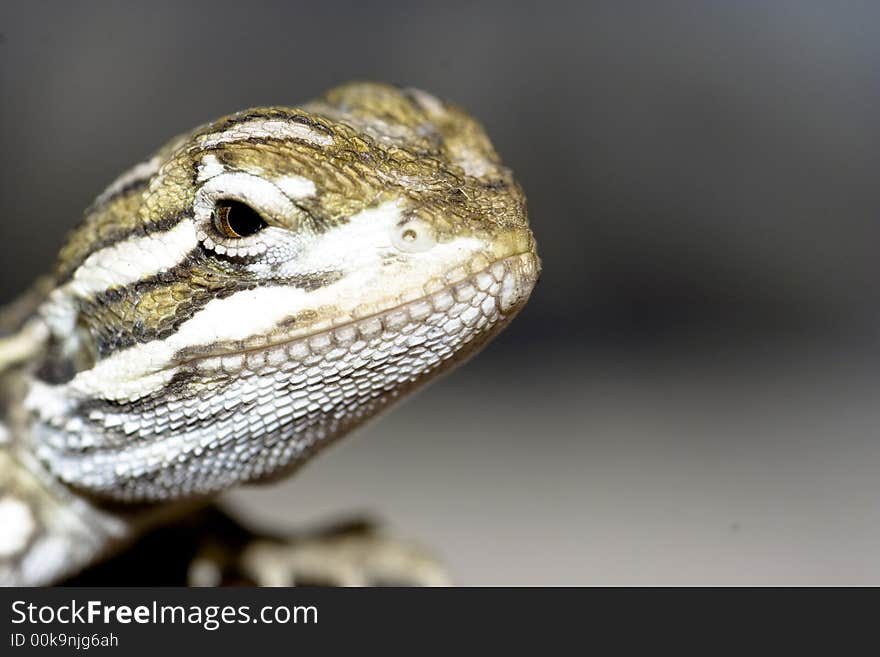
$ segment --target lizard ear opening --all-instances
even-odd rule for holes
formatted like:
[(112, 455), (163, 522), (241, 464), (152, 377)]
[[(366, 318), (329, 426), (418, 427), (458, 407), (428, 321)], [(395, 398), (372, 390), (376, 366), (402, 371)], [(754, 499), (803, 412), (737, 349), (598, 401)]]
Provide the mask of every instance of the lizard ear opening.
[(80, 317), (77, 321), (72, 333), (63, 340), (54, 337), (49, 340), (36, 373), (37, 378), (45, 382), (56, 385), (68, 382), (80, 372), (93, 368), (96, 364), (98, 359), (98, 349), (91, 332), (84, 321)]

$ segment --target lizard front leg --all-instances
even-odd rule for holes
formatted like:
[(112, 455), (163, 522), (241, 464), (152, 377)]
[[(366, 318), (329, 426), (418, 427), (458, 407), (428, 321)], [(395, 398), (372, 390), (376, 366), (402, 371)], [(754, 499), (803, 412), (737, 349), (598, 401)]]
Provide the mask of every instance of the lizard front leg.
[(233, 551), (215, 545), (203, 550), (193, 562), (189, 572), (189, 580), (191, 585), (215, 585), (228, 579), (230, 572), (247, 581), (263, 586), (291, 586), (314, 585), (347, 586), (442, 586), (451, 584), (448, 575), (438, 560), (417, 544), (388, 537), (373, 523), (367, 520), (353, 520), (299, 535), (285, 537), (252, 535), (250, 539)]
[(420, 545), (386, 536), (374, 522), (364, 519), (356, 519), (294, 534), (283, 534), (258, 531), (247, 527), (216, 505), (212, 505), (149, 532), (128, 548), (112, 558), (65, 582), (69, 585), (101, 586), (124, 581), (128, 585), (254, 586), (378, 586), (387, 585), (410, 586), (442, 586), (451, 583), (441, 563)]
[(9, 447), (0, 446), (0, 585), (19, 585), (30, 586), (47, 584), (78, 571), (124, 543), (130, 535), (130, 524), (122, 517), (101, 511), (85, 499), (77, 496), (50, 478), (42, 476), (38, 465), (28, 462), (27, 455), (19, 454)]

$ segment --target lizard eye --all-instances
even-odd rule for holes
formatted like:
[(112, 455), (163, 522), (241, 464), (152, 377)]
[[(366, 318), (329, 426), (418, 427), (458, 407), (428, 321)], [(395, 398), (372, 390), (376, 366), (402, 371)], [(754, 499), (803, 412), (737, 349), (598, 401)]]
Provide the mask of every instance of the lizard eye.
[(271, 249), (277, 253), (281, 245), (290, 243), (290, 233), (297, 230), (304, 213), (275, 184), (261, 177), (240, 171), (220, 173), (206, 181), (196, 193), (193, 202), (193, 216), (197, 230), (197, 237), (203, 248), (222, 256), (242, 258), (260, 255)]
[(234, 239), (251, 236), (264, 228), (268, 225), (256, 210), (242, 202), (230, 200), (222, 200), (217, 203), (213, 215), (213, 223), (218, 232), (226, 238)]

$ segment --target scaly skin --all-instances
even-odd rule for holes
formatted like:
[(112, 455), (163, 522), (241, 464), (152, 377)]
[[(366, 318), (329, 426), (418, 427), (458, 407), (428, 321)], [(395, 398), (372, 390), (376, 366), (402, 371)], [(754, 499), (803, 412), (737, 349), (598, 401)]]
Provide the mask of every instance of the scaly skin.
[(37, 285), (8, 318), (13, 333), (0, 342), (3, 429), (0, 446), (0, 582), (32, 584), (55, 582), (103, 558), (156, 524), (236, 484), (287, 475), (323, 447), (474, 352), (500, 330), (526, 302), (540, 271), (523, 195), (477, 122), (460, 110), (421, 91), (364, 83), (343, 86), (300, 108), (259, 108), (231, 115), (176, 139), (120, 178), (98, 197), (61, 251), (53, 273)]

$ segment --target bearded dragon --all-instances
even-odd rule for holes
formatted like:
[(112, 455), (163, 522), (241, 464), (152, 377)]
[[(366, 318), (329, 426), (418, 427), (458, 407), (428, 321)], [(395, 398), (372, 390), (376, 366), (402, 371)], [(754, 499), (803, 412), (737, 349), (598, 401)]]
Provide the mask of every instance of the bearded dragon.
[(499, 158), (481, 126), (464, 111), (425, 92), (372, 83), (352, 83), (296, 108), (273, 107), (244, 110), (178, 137), (114, 181), (89, 207), (61, 250), (53, 270), (4, 313), (0, 345), (0, 584), (39, 585), (58, 582), (107, 558), (158, 525), (239, 484), (269, 480), (291, 473), (324, 447), (475, 352), (524, 307), (541, 270), (521, 188)]

